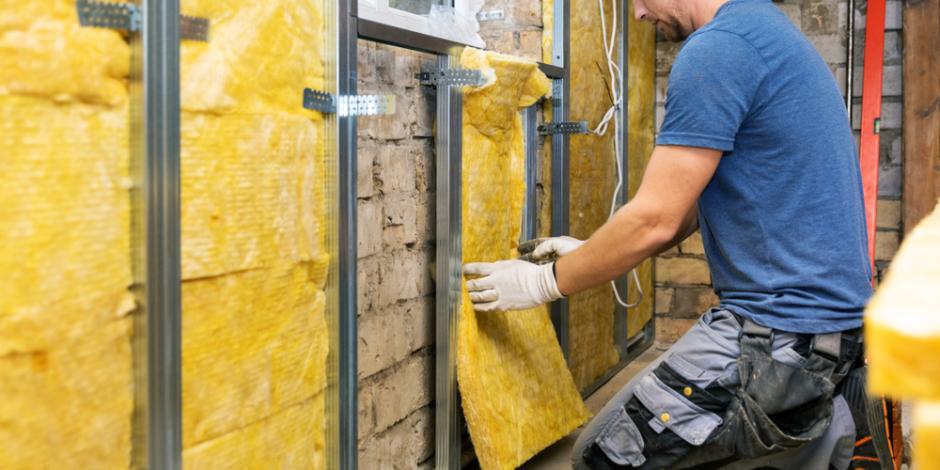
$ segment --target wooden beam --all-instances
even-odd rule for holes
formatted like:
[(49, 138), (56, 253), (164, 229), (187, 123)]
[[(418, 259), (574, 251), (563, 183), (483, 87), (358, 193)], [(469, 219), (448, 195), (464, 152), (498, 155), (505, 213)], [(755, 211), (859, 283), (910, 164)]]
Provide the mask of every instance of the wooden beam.
[(909, 0), (905, 2), (903, 16), (903, 42), (904, 46), (903, 65), (904, 113), (903, 132), (904, 152), (903, 225), (907, 233), (935, 207), (940, 196), (940, 55), (940, 0)]

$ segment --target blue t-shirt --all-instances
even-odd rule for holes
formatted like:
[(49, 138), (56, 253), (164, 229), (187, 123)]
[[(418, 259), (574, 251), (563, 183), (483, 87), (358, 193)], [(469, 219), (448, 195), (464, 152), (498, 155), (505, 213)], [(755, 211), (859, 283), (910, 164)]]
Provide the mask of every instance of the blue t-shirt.
[(724, 152), (717, 170), (698, 200), (699, 222), (714, 288), (721, 300), (721, 306), (765, 326), (796, 333), (822, 333), (861, 327), (863, 308), (871, 293), (862, 185), (855, 145), (844, 105), (832, 73), (812, 45), (770, 0), (731, 0), (720, 8), (713, 20), (689, 36), (675, 60), (670, 76), (664, 118), (657, 144), (712, 148)]

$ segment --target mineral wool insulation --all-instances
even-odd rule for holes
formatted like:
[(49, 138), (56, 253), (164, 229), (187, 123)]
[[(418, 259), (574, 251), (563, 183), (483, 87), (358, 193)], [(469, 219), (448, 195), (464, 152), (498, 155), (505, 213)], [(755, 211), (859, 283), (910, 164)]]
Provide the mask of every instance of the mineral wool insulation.
[(936, 446), (940, 439), (940, 364), (937, 360), (940, 355), (940, 317), (936, 311), (940, 302), (940, 292), (937, 288), (940, 283), (940, 204), (906, 238), (891, 264), (890, 270), (866, 309), (865, 325), (866, 347), (869, 369), (869, 384), (871, 391), (914, 402), (914, 462), (916, 468), (933, 469), (940, 468), (940, 449)]
[(0, 468), (128, 468), (131, 457), (131, 427), (134, 394), (130, 334), (134, 301), (127, 289), (131, 283), (127, 72), (131, 51), (119, 32), (79, 27), (74, 0), (6, 1), (0, 3), (0, 149), (0, 202), (0, 336)]
[[(592, 129), (598, 124), (611, 104), (609, 89), (610, 80), (601, 29), (601, 19), (596, 0), (571, 0), (569, 59), (571, 63), (569, 106), (569, 120), (586, 121)], [(612, 123), (603, 137), (592, 134), (570, 136), (569, 156), (570, 178), (570, 232), (573, 237), (586, 239), (607, 220), (617, 176), (614, 158), (614, 127)], [(589, 387), (621, 360), (614, 344), (616, 305), (610, 286), (606, 284), (573, 296), (569, 300), (569, 364), (579, 389)], [(653, 130), (655, 59), (655, 33), (650, 26), (635, 21), (630, 14), (627, 78), (629, 116), (627, 149), (630, 160), (624, 180), (631, 198), (637, 190), (652, 148)], [(627, 336), (632, 338), (651, 320), (653, 308), (653, 288), (650, 261), (636, 268), (645, 294), (641, 303), (627, 313)], [(553, 0), (543, 0), (543, 60), (552, 61)], [(639, 295), (631, 279), (628, 291), (620, 294), (632, 303)], [(608, 29), (612, 24), (613, 16), (609, 1), (604, 1)]]
[[(626, 147), (628, 159), (625, 184), (627, 188), (629, 198), (633, 198), (637, 192), (654, 147), (655, 103), (655, 75), (656, 35), (654, 27), (646, 21), (637, 21), (633, 13), (634, 2), (628, 1), (621, 4), (628, 8), (628, 67), (626, 71), (628, 118), (627, 128), (629, 136)], [(644, 294), (636, 307), (628, 309), (627, 324), (627, 338), (633, 338), (651, 321), (654, 310), (654, 289), (651, 260), (647, 260), (636, 268)], [(629, 293), (628, 302), (635, 302), (640, 295), (631, 279), (629, 283)]]
[[(588, 415), (566, 365), (545, 306), (508, 314), (504, 313), (476, 313), (464, 288), (458, 331), (458, 378), (464, 413), (477, 456), (483, 469), (503, 469), (516, 467), (584, 422)], [(462, 181), (463, 259), (467, 262), (495, 261), (518, 256), (516, 249), (520, 233), (525, 188), (523, 135), (520, 111), (549, 92), (550, 82), (537, 68), (535, 63), (504, 55), (467, 48), (460, 61), (464, 68), (484, 70), (489, 77), (488, 85), (466, 90), (463, 97), (463, 148)]]
[(210, 42), (184, 41), (181, 52), (181, 105), (182, 225), (183, 459), (186, 468), (323, 468), (325, 439), (324, 400), (328, 338), (325, 316), (325, 283), (329, 257), (325, 247), (324, 200), (327, 181), (324, 160), (324, 127), (321, 115), (301, 108), (303, 88), (324, 89), (322, 1), (232, 1), (182, 0), (182, 12), (211, 20)]

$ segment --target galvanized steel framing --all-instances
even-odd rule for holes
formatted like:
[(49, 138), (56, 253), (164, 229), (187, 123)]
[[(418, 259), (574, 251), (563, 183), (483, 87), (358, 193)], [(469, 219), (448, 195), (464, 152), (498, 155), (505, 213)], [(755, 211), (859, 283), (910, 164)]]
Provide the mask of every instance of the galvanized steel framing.
[(537, 185), (541, 170), (540, 166), (538, 148), (539, 137), (537, 131), (539, 102), (524, 109), (522, 113), (522, 120), (524, 147), (525, 196), (523, 209), (520, 242), (536, 238), (538, 231), (538, 196)]
[[(462, 99), (459, 87), (441, 86), (437, 88), (436, 190), (437, 194), (436, 241), (436, 259), (435, 358), (435, 468), (459, 468), (461, 449), (461, 417), (458, 394), (456, 365), (457, 331), (461, 303), (462, 241), (461, 197), (462, 193)], [(456, 65), (459, 60), (455, 54), (443, 54), (439, 56), (438, 67), (443, 70)]]
[(142, 109), (136, 109), (133, 121), (142, 129), (143, 161), (140, 178), (143, 225), (141, 232), (145, 239), (142, 266), (145, 320), (144, 331), (135, 331), (135, 336), (147, 339), (146, 348), (137, 348), (138, 354), (144, 353), (146, 358), (136, 358), (135, 362), (146, 368), (146, 374), (138, 377), (147, 383), (137, 385), (146, 390), (145, 407), (139, 411), (140, 428), (147, 435), (135, 443), (145, 448), (134, 451), (144, 454), (138, 459), (152, 469), (180, 469), (182, 464), (181, 327), (180, 180), (179, 0), (149, 0), (144, 2), (144, 20), (141, 36), (135, 39), (135, 63), (142, 68)]
[[(552, 64), (563, 69), (563, 76), (554, 78), (552, 85), (553, 121), (560, 122), (568, 121), (570, 86), (569, 49), (570, 24), (569, 19), (569, 0), (555, 0), (553, 4), (554, 10)], [(569, 135), (565, 133), (552, 134), (552, 186), (551, 197), (552, 205), (551, 236), (569, 235), (570, 198)], [(551, 308), (551, 317), (561, 349), (566, 359), (569, 355), (568, 299), (564, 298), (554, 302)]]
[[(335, 123), (336, 136), (335, 167), (337, 174), (336, 211), (330, 220), (338, 225), (332, 232), (338, 236), (335, 247), (339, 262), (334, 263), (338, 289), (338, 324), (334, 330), (338, 338), (330, 352), (339, 356), (328, 361), (330, 366), (337, 368), (329, 383), (336, 384), (338, 390), (328, 395), (328, 400), (336, 400), (336, 408), (328, 407), (330, 417), (338, 420), (338, 427), (328, 426), (329, 430), (338, 434), (326, 445), (339, 454), (328, 463), (328, 467), (349, 470), (357, 468), (358, 446), (358, 397), (357, 348), (358, 344), (357, 313), (357, 117), (329, 115), (330, 123)], [(336, 48), (326, 48), (337, 53), (335, 69), (328, 66), (328, 86), (334, 86), (337, 96), (354, 96), (357, 92), (357, 51), (358, 29), (356, 19), (356, 0), (336, 0), (336, 14), (325, 18), (335, 18), (335, 28), (328, 28), (328, 33), (335, 30)]]

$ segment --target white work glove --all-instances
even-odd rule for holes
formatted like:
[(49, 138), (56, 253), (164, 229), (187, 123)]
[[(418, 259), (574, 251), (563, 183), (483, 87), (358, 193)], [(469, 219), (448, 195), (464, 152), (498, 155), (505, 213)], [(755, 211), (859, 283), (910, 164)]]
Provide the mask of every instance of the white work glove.
[(542, 238), (538, 238), (524, 242), (519, 245), (518, 250), (521, 255), (520, 259), (540, 264), (555, 260), (559, 257), (564, 256), (574, 251), (585, 242), (569, 236), (558, 236), (560, 237)]
[(492, 263), (469, 263), (464, 266), (464, 275), (478, 275), (483, 277), (466, 281), (470, 298), (476, 311), (486, 312), (529, 309), (564, 297), (558, 289), (553, 270), (553, 263), (538, 265), (523, 260), (505, 260)]

